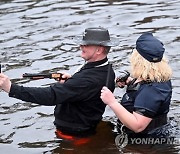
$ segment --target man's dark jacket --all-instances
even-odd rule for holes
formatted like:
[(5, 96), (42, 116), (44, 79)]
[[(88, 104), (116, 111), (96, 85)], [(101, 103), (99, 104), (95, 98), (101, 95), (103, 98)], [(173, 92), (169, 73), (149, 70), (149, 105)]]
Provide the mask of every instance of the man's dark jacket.
[(36, 87), (25, 87), (14, 84), (12, 84), (10, 91), (9, 96), (26, 101), (43, 105), (49, 106), (56, 105), (54, 115), (55, 115), (55, 119), (54, 123), (58, 129), (67, 131), (68, 132), (74, 131), (77, 132), (82, 132), (91, 129), (95, 129), (97, 125), (100, 121), (105, 110), (105, 105), (100, 98), (100, 95), (102, 87), (105, 86), (107, 78), (108, 70), (110, 70), (109, 75), (108, 87), (113, 93), (115, 86), (114, 80), (115, 78), (115, 74), (112, 68), (108, 69), (107, 58), (103, 59), (103, 60), (95, 62), (90, 62), (86, 64), (80, 71), (76, 73), (63, 84), (59, 83), (55, 83), (55, 84), (49, 87), (38, 88)]

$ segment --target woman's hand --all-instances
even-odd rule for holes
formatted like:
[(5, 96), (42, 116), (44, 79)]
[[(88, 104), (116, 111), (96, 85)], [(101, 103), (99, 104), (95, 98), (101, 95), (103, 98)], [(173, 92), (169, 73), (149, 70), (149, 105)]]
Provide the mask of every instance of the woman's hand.
[(125, 82), (121, 82), (118, 77), (117, 79), (116, 77), (116, 84), (119, 86), (117, 87), (124, 88), (126, 84), (127, 85), (134, 79), (132, 77), (128, 77), (126, 81)]
[(7, 76), (2, 73), (0, 73), (0, 89), (1, 89), (6, 92), (9, 93), (10, 91), (11, 86), (11, 82), (9, 78), (7, 77), (9, 76)]
[(126, 84), (125, 82), (116, 82), (116, 84), (117, 84), (119, 88), (124, 88)]
[(127, 127), (133, 131), (137, 133), (143, 131), (148, 125), (151, 121), (153, 119), (144, 116), (140, 114), (135, 112), (131, 113), (126, 109), (119, 103), (118, 102), (115, 98), (113, 94), (107, 87), (103, 87), (101, 91), (101, 97), (100, 97), (104, 103), (108, 105), (116, 115), (119, 120)]
[(114, 103), (117, 102), (113, 94), (107, 87), (103, 87), (101, 91), (101, 96), (100, 97), (104, 103), (110, 106)]

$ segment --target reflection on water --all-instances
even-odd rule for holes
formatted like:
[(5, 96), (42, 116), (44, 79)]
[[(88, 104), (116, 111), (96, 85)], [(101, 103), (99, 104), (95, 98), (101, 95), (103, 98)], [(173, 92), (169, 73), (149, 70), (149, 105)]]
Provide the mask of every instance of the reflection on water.
[[(108, 28), (112, 36), (118, 37), (121, 42), (119, 46), (111, 49), (109, 57), (118, 76), (119, 70), (128, 69), (128, 56), (137, 38), (142, 32), (147, 31), (153, 32), (164, 44), (166, 49), (166, 55), (174, 71), (172, 80), (173, 86), (173, 93), (171, 109), (168, 117), (179, 125), (180, 111), (179, 113), (180, 93), (180, 71), (179, 67), (180, 55), (179, 50), (180, 34), (180, 24), (179, 20), (180, 0), (167, 1), (169, 0), (162, 1), (158, 0), (155, 2), (147, 0), (142, 1), (138, 0), (124, 0), (120, 1), (116, 0), (101, 0), (97, 1), (93, 0), (66, 0), (62, 1), (54, 0), (1, 0), (0, 3), (0, 61), (3, 66), (3, 72), (11, 77), (12, 81), (21, 84), (28, 86), (45, 86), (55, 81), (46, 79), (44, 80), (31, 81), (21, 78), (23, 73), (28, 72), (34, 73), (41, 72), (48, 72), (67, 71), (72, 74), (83, 61), (79, 55), (78, 48), (70, 38), (73, 36), (82, 34), (83, 30), (88, 27), (101, 26)], [(114, 143), (114, 138), (113, 127), (109, 125), (109, 122), (103, 122), (98, 128), (96, 136), (92, 137), (90, 143), (81, 147), (74, 146), (70, 143), (57, 139), (54, 133), (53, 118), (53, 107), (46, 107), (20, 101), (9, 97), (0, 91), (0, 124), (1, 128), (0, 133), (0, 147), (2, 153), (69, 153), (106, 153), (110, 154), (120, 153), (117, 149)], [(180, 144), (167, 146), (129, 145), (121, 152), (128, 153), (178, 153), (180, 150)], [(113, 121), (114, 115), (108, 107), (104, 115), (104, 121)], [(124, 91), (116, 88), (115, 95), (121, 98)], [(180, 139), (179, 133), (176, 129), (177, 138)]]

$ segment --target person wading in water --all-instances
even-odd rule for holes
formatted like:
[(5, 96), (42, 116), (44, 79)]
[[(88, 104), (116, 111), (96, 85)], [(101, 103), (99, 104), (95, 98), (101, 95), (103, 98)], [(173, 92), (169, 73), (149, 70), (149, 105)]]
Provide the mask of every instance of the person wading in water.
[(125, 83), (121, 82), (118, 79), (117, 82), (118, 86), (121, 87), (127, 85), (126, 93), (124, 94), (120, 103), (116, 100), (113, 94), (107, 87), (103, 87), (101, 91), (101, 98), (105, 104), (107, 104), (114, 112), (119, 120), (118, 121), (118, 125), (120, 133), (126, 133), (129, 138), (134, 137), (156, 137), (154, 138), (162, 137), (166, 137), (168, 132), (166, 128), (168, 125), (167, 121), (167, 117), (171, 100), (172, 92), (172, 88), (171, 81), (172, 71), (165, 58), (163, 55), (165, 50), (162, 43), (157, 39), (150, 33), (146, 32), (139, 37), (136, 42), (136, 50), (133, 50), (130, 59), (131, 74), (132, 76), (127, 79)]
[(112, 68), (108, 69), (109, 65), (107, 56), (112, 46), (117, 46), (119, 43), (119, 39), (110, 37), (109, 32), (107, 29), (99, 27), (95, 28), (86, 28), (83, 36), (74, 37), (75, 42), (80, 45), (81, 51), (81, 56), (85, 61), (85, 65), (78, 71), (72, 76), (66, 73), (63, 74), (62, 78), (66, 78), (66, 81), (58, 82), (48, 87), (26, 87), (12, 83), (6, 74), (0, 73), (0, 89), (2, 89), (9, 94), (10, 97), (16, 98), (25, 101), (35, 103), (42, 105), (51, 106), (55, 106), (55, 110), (54, 113), (55, 119), (54, 123), (56, 127), (56, 135), (62, 138), (67, 136), (67, 139), (71, 139), (74, 137), (83, 137), (88, 136), (95, 133), (96, 127), (101, 120), (106, 106), (100, 98), (101, 89), (106, 83), (107, 75), (109, 69), (109, 76), (108, 85), (109, 89), (113, 92), (115, 88), (115, 74)]

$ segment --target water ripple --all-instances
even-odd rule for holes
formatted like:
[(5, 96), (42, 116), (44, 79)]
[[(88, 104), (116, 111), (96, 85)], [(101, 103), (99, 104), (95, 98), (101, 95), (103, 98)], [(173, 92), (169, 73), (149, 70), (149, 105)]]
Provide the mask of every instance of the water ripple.
[[(63, 71), (74, 72), (78, 66), (85, 62), (80, 58), (79, 47), (73, 42), (72, 37), (77, 35), (81, 35), (84, 29), (91, 26), (102, 26), (109, 29), (111, 35), (120, 39), (120, 45), (111, 49), (108, 57), (114, 68), (117, 76), (120, 70), (128, 70), (129, 60), (127, 57), (131, 54), (131, 49), (135, 46), (135, 42), (141, 33), (147, 31), (152, 32), (164, 43), (166, 50), (165, 54), (173, 70), (173, 79), (172, 77), (173, 93), (170, 114), (170, 118), (179, 119), (180, 87), (180, 53), (179, 55), (180, 29), (179, 15), (180, 9), (180, 1), (176, 0), (170, 1), (166, 0), (162, 1), (136, 0), (84, 0), (50, 0), (0, 0), (0, 51), (1, 55), (0, 60), (3, 66), (2, 70), (5, 74), (9, 75), (13, 82), (20, 84), (24, 84), (28, 86), (47, 86), (56, 81), (52, 80), (43, 80), (33, 81), (26, 79), (22, 79), (22, 75), (26, 72), (31, 73), (43, 73)], [(2, 92), (0, 92), (0, 124), (1, 128), (0, 137), (0, 142), (7, 145), (13, 145), (14, 150), (5, 146), (1, 145), (1, 153), (7, 153), (7, 148), (10, 153), (15, 150), (15, 153), (21, 153), (23, 148), (39, 149), (39, 153), (51, 151), (58, 145), (54, 140), (53, 115), (53, 108), (40, 106), (28, 103), (22, 102), (18, 100), (10, 98)], [(111, 142), (110, 150), (103, 147), (100, 151), (108, 151), (108, 154), (114, 153), (119, 153)], [(115, 95), (120, 99), (124, 91), (116, 89)], [(103, 115), (108, 122), (107, 118), (110, 113), (111, 117), (110, 120), (113, 121), (112, 112), (109, 110)], [(148, 152), (151, 150), (143, 148)], [(42, 150), (45, 146), (47, 149)], [(89, 150), (85, 149), (86, 153)]]

